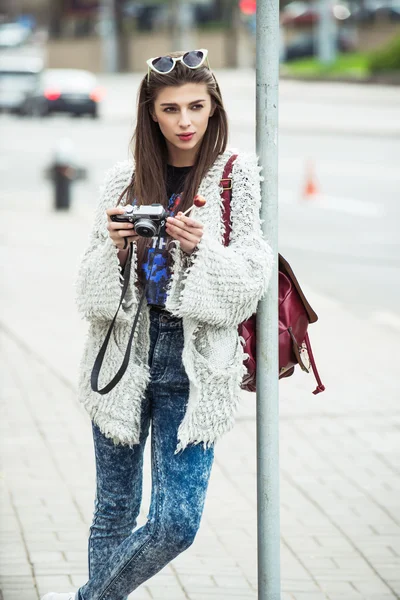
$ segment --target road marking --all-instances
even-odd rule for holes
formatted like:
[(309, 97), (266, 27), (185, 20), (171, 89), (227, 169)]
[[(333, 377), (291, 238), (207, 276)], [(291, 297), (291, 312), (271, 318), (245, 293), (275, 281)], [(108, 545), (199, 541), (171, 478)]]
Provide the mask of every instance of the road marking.
[(382, 325), (389, 328), (393, 331), (400, 331), (400, 315), (387, 311), (377, 311), (371, 314), (371, 319), (374, 323), (378, 325)]
[(313, 208), (332, 211), (343, 212), (348, 214), (357, 215), (374, 218), (384, 216), (385, 212), (383, 206), (371, 202), (358, 200), (350, 197), (336, 196), (316, 195), (309, 199), (302, 199), (296, 196), (296, 194), (289, 190), (279, 190), (279, 200), (281, 204), (297, 205), (306, 209)]

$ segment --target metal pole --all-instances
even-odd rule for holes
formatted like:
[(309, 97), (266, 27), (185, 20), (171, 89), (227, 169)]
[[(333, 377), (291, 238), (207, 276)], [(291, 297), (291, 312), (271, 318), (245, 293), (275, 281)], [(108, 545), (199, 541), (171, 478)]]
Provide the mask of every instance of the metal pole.
[(266, 298), (259, 305), (257, 313), (257, 490), (258, 512), (258, 600), (280, 600), (280, 524), (279, 501), (279, 400), (278, 377), (278, 262), (277, 258), (278, 238), (278, 100), (279, 78), (279, 0), (257, 0), (256, 97), (256, 139), (257, 153), (263, 170), (261, 219), (263, 219), (263, 230), (273, 249), (276, 259), (272, 278)]
[(115, 8), (114, 0), (101, 0), (100, 7), (100, 33), (102, 44), (102, 59), (104, 72), (109, 73), (116, 73), (118, 70), (118, 47), (116, 21)]
[(325, 65), (329, 65), (336, 61), (337, 32), (336, 21), (332, 13), (332, 4), (331, 0), (319, 0), (318, 5), (317, 45), (318, 53), (318, 58), (321, 63)]
[(192, 40), (193, 38), (193, 4), (184, 0), (173, 0), (171, 6), (173, 27), (172, 32), (172, 46), (171, 51), (190, 50), (193, 46)]

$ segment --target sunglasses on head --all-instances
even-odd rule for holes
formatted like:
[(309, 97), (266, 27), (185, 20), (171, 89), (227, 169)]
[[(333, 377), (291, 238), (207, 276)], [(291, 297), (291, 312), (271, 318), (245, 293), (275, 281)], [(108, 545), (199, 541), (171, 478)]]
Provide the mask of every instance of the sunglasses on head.
[(187, 52), (181, 56), (176, 58), (168, 56), (164, 56), (151, 58), (146, 61), (148, 66), (148, 74), (147, 81), (149, 81), (151, 69), (159, 74), (168, 74), (174, 69), (177, 62), (182, 62), (187, 67), (191, 69), (196, 69), (200, 67), (207, 61), (208, 68), (210, 68), (209, 62), (207, 58), (208, 53), (208, 49), (200, 49)]

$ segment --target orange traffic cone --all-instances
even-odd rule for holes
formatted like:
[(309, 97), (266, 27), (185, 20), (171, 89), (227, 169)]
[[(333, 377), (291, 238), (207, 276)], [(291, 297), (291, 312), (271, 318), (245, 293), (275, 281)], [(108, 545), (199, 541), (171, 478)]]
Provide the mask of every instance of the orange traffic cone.
[(306, 171), (306, 181), (303, 192), (303, 199), (307, 200), (314, 199), (319, 195), (319, 191), (316, 182), (314, 172), (314, 165), (312, 161), (308, 161)]

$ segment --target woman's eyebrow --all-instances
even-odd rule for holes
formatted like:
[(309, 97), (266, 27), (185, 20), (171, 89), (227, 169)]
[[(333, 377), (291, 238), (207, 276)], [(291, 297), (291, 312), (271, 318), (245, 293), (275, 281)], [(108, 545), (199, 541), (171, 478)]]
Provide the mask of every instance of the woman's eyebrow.
[[(173, 106), (177, 107), (180, 106), (176, 103), (163, 103), (159, 106)], [(191, 105), (189, 104), (195, 104), (201, 102), (205, 102), (205, 99), (200, 99), (198, 100), (192, 101), (187, 104)]]

